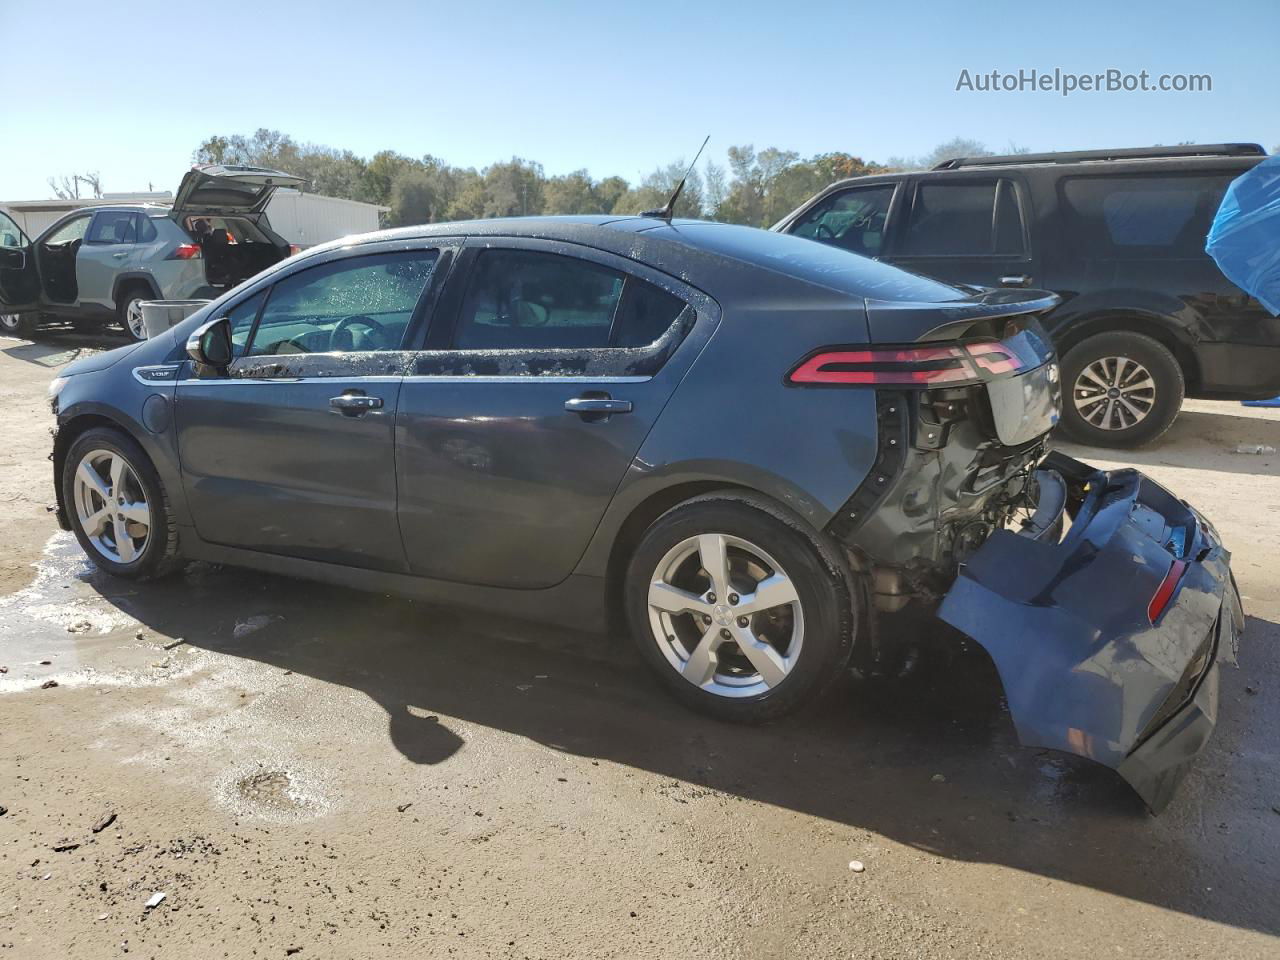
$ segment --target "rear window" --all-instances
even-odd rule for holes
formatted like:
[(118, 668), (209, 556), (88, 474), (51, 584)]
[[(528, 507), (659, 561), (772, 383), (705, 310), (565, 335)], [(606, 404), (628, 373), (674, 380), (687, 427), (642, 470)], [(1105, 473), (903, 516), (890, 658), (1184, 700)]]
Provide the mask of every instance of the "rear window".
[(1060, 185), (1069, 241), (1077, 254), (1088, 259), (1134, 259), (1154, 257), (1203, 258), (1206, 235), (1231, 177), (1227, 175), (1190, 175), (1157, 177), (1081, 177), (1064, 179)]
[(890, 265), (831, 246), (787, 234), (734, 225), (695, 223), (677, 223), (678, 234), (707, 251), (856, 296), (889, 301), (934, 302), (964, 299), (966, 295), (955, 288)]

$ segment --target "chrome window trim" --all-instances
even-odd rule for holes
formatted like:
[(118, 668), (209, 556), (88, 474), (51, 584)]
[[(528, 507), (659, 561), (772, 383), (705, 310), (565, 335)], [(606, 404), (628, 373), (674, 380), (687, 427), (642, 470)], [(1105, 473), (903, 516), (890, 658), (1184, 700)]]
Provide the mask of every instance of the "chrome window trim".
[[(630, 376), (528, 375), (371, 375), (367, 376), (297, 377), (262, 378), (242, 377), (190, 378), (175, 381), (180, 385), (212, 385), (330, 383), (337, 381), (384, 382), (415, 381), (445, 381), (459, 383), (637, 383), (650, 381), (653, 377), (644, 375)], [(142, 381), (141, 382), (153, 385), (158, 381)]]

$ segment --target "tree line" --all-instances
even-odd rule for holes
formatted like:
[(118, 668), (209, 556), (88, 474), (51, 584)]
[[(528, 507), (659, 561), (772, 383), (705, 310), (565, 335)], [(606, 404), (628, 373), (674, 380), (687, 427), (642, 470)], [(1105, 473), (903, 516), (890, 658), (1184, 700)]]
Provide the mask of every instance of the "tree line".
[[(412, 157), (387, 149), (367, 157), (324, 145), (302, 144), (278, 130), (259, 129), (251, 135), (211, 136), (193, 151), (194, 162), (255, 165), (277, 169), (308, 179), (310, 192), (388, 206), (387, 226), (503, 216), (575, 214), (632, 214), (664, 205), (688, 165), (678, 158), (633, 183), (618, 175), (596, 179), (585, 169), (549, 177), (538, 162), (516, 157), (480, 169), (456, 167), (435, 156)], [(675, 215), (767, 227), (833, 181), (860, 175), (929, 166), (946, 156), (991, 154), (980, 142), (958, 138), (917, 159), (893, 158), (885, 165), (839, 151), (803, 158), (795, 151), (739, 145), (727, 148), (727, 167), (710, 161), (691, 172), (676, 207)]]

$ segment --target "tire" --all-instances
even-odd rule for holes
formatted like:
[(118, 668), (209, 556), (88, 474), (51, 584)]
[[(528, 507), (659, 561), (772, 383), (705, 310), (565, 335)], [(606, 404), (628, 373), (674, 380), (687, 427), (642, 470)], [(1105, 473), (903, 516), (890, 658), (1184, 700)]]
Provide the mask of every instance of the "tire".
[[(60, 481), (66, 512), (74, 533), (85, 552), (100, 569), (114, 576), (135, 580), (154, 579), (165, 575), (180, 567), (177, 530), (166, 493), (152, 463), (138, 443), (121, 430), (96, 426), (73, 440), (64, 459)], [(108, 517), (99, 533), (86, 528), (86, 514), (96, 514), (104, 499), (116, 506), (118, 493), (124, 493), (128, 505), (137, 508), (140, 494), (147, 512), (146, 537), (141, 536), (136, 512), (120, 521)], [(80, 466), (87, 463), (109, 495), (105, 499), (99, 492), (87, 493), (84, 488), (93, 486), (78, 479)], [(122, 458), (127, 468), (116, 490), (108, 458)], [(124, 533), (132, 546), (128, 551), (119, 540), (125, 522)]]
[(11, 336), (24, 336), (30, 332), (33, 326), (34, 314), (20, 313), (0, 313), (0, 333)]
[[(643, 658), (671, 694), (690, 708), (723, 720), (758, 723), (778, 718), (814, 701), (848, 663), (855, 638), (856, 611), (850, 570), (833, 546), (794, 515), (758, 497), (724, 493), (698, 497), (669, 510), (648, 528), (628, 564), (624, 589), (624, 606), (629, 630)], [(720, 549), (729, 560), (729, 596), (707, 597), (717, 589), (704, 560), (703, 543), (712, 558)], [(767, 608), (763, 597), (754, 605), (755, 587), (769, 579), (771, 597), (796, 599)], [(769, 652), (759, 647), (748, 657), (738, 639), (771, 640)], [(689, 597), (697, 600), (697, 608), (682, 609)]]
[(141, 319), (140, 302), (154, 298), (150, 289), (146, 284), (133, 283), (125, 285), (117, 294), (117, 321), (129, 338), (134, 341), (147, 340), (147, 334)]
[(1135, 448), (1152, 442), (1169, 429), (1180, 409), (1185, 391), (1183, 371), (1172, 353), (1154, 338), (1134, 332), (1119, 330), (1092, 335), (1068, 351), (1062, 363), (1063, 409), (1061, 430), (1073, 441), (1099, 447)]

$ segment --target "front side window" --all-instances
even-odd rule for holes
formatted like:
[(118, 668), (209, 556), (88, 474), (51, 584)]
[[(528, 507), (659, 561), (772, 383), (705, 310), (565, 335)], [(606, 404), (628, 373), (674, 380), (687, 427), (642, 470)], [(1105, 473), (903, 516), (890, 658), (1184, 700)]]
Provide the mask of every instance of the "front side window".
[(51, 235), (44, 243), (50, 245), (55, 245), (67, 243), (77, 240), (82, 240), (89, 226), (90, 217), (86, 215), (74, 219), (66, 223)]
[(224, 315), (230, 322), (233, 353), (236, 357), (244, 355), (254, 324), (266, 295), (264, 290), (237, 304)]
[(85, 243), (94, 245), (107, 244), (128, 244), (136, 242), (137, 232), (136, 215), (131, 212), (100, 212), (94, 216), (91, 226), (85, 239)]
[(1020, 216), (1013, 184), (1007, 181), (971, 182), (926, 182), (919, 184), (899, 253), (905, 256), (982, 256), (996, 254), (1021, 254), (1023, 250)]
[(1093, 259), (1119, 259), (1152, 256), (1202, 257), (1206, 235), (1231, 177), (1193, 175), (1160, 177), (1108, 177), (1068, 178), (1061, 183), (1069, 237), (1078, 254)]
[(412, 316), (430, 278), (438, 251), (427, 250), (366, 255), (335, 261), (295, 273), (273, 285), (247, 352), (253, 356), (335, 352), (387, 351), (400, 349)]
[(851, 189), (831, 196), (807, 212), (789, 231), (795, 235), (812, 239), (865, 256), (874, 257), (882, 253), (885, 226), (895, 185), (886, 184)]

